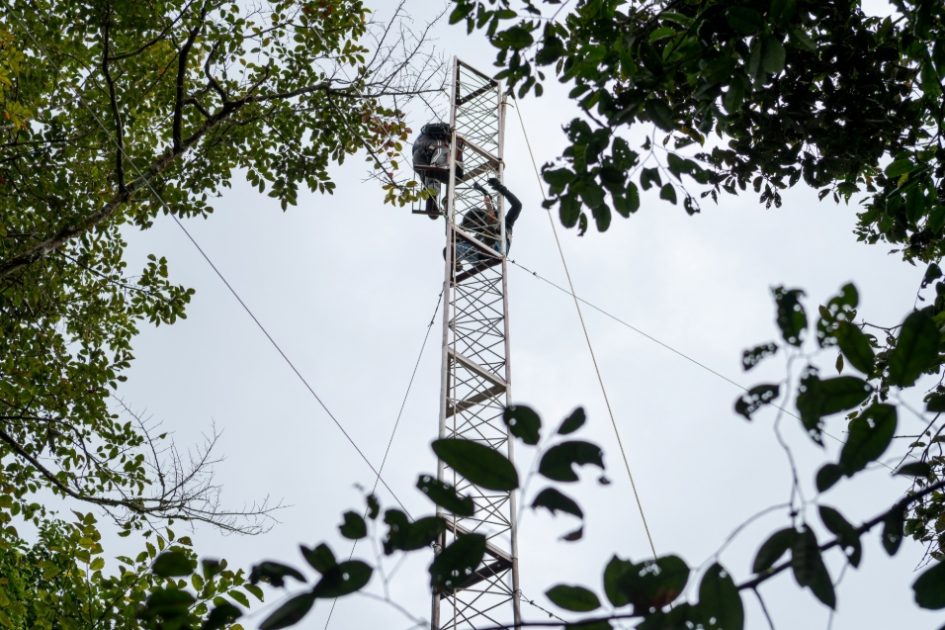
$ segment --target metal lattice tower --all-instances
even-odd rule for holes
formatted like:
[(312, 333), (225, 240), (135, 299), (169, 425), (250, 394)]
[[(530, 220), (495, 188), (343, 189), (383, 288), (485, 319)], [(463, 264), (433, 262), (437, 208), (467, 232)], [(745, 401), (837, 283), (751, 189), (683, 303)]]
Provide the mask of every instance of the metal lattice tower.
[[(500, 83), (455, 58), (452, 71), (450, 171), (446, 213), (446, 268), (444, 284), (442, 367), (439, 437), (474, 440), (506, 454), (513, 462), (512, 443), (501, 415), (510, 398), (509, 340), (506, 265), (505, 203), (499, 194), (497, 206), (501, 235), (497, 242), (462, 226), (466, 214), (483, 207), (483, 195), (472, 188), (473, 183), (485, 184), (490, 176), (502, 180), (505, 100)], [(487, 536), (487, 550), (481, 565), (458, 587), (433, 593), (432, 630), (463, 630), (504, 625), (516, 628), (521, 621), (516, 535), (516, 509), (514, 493), (485, 490), (473, 485), (440, 461), (438, 465), (438, 478), (454, 485), (460, 493), (472, 496), (476, 506), (475, 516), (467, 518), (444, 514), (450, 526), (440, 542), (440, 550), (460, 534), (473, 531)], [(457, 244), (465, 242), (463, 247), (481, 253), (475, 264), (457, 264)]]

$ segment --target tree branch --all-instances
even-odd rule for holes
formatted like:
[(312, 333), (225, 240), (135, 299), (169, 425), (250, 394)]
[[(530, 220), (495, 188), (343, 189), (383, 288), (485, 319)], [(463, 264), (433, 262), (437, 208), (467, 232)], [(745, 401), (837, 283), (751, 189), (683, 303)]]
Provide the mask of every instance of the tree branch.
[(101, 67), (108, 89), (110, 107), (115, 127), (115, 143), (116, 147), (115, 164), (116, 180), (120, 194), (126, 191), (126, 187), (123, 163), (124, 159), (124, 137), (123, 126), (117, 99), (114, 81), (109, 68), (110, 35), (111, 19), (111, 3), (107, 4), (103, 30), (103, 47)]

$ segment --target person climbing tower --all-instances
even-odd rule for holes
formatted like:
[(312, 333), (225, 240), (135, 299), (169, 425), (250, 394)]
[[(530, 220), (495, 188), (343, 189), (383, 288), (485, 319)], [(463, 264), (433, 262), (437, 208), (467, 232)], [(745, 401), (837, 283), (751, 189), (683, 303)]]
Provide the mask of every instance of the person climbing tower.
[[(483, 205), (467, 212), (461, 223), (461, 228), (475, 235), (487, 246), (502, 254), (501, 239), (501, 229), (495, 204), (491, 194), (476, 182), (472, 187), (483, 194)], [(505, 217), (505, 231), (506, 235), (505, 254), (510, 250), (513, 227), (520, 214), (522, 207), (520, 200), (496, 178), (492, 177), (487, 180), (488, 185), (506, 198), (509, 204)], [(459, 238), (456, 244), (456, 254), (457, 262), (464, 261), (476, 266), (489, 260), (490, 256), (465, 239)]]
[[(425, 213), (432, 219), (438, 218), (441, 212), (437, 200), (440, 194), (440, 184), (449, 184), (449, 151), (452, 131), (448, 123), (442, 122), (431, 122), (423, 126), (419, 136), (414, 142), (412, 149), (413, 168), (419, 177), (422, 185), (429, 195), (425, 203)], [(459, 182), (463, 178), (462, 155), (462, 143), (458, 142), (456, 158), (456, 178)]]

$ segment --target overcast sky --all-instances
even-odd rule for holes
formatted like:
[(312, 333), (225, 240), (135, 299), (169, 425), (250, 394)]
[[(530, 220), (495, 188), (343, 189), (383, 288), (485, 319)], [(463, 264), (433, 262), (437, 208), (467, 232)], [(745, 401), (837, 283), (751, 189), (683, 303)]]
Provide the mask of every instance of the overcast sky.
[[(357, 158), (334, 170), (338, 187), (335, 196), (300, 195), (300, 205), (283, 214), (276, 203), (240, 182), (219, 200), (212, 218), (185, 224), (372, 462), (380, 461), (441, 288), (443, 224), (382, 204), (382, 190), (365, 178), (366, 164)], [(810, 313), (851, 279), (860, 287), (862, 317), (875, 323), (896, 324), (910, 304), (923, 271), (854, 238), (855, 208), (816, 200), (816, 192), (799, 187), (785, 196), (784, 208), (767, 210), (750, 195), (723, 198), (695, 218), (648, 195), (631, 220), (617, 218), (606, 234), (559, 231), (579, 295), (703, 364), (746, 385), (784, 377), (783, 355), (746, 376), (739, 367), (741, 349), (776, 338), (770, 287), (804, 287)], [(268, 495), (287, 504), (272, 532), (256, 537), (225, 536), (201, 526), (193, 536), (201, 556), (225, 557), (240, 567), (267, 558), (303, 565), (297, 546), (327, 540), (340, 556), (351, 548), (337, 533), (341, 512), (363, 506), (357, 484), (372, 485), (371, 471), (174, 224), (163, 219), (147, 232), (131, 234), (131, 261), (152, 252), (168, 256), (174, 280), (197, 290), (186, 319), (171, 327), (145, 328), (136, 343), (136, 362), (121, 393), (129, 405), (164, 423), (181, 446), (195, 443), (215, 425), (223, 432), (217, 476), (228, 504), (237, 506)], [(757, 511), (789, 499), (790, 468), (772, 430), (774, 412), (761, 412), (751, 425), (731, 411), (739, 391), (733, 385), (597, 312), (585, 308), (585, 317), (659, 553), (678, 553), (694, 568), (709, 560), (736, 526)], [(639, 561), (650, 555), (572, 300), (554, 288), (510, 264), (509, 281), (513, 399), (534, 406), (552, 426), (579, 404), (588, 409), (589, 425), (580, 435), (604, 446), (611, 486), (599, 487), (587, 473), (576, 492), (587, 514), (586, 538), (570, 545), (557, 540), (573, 523), (528, 511), (523, 515), (519, 543), (524, 594), (550, 609), (542, 593), (557, 582), (585, 583), (599, 592), (602, 567), (613, 553)], [(907, 541), (894, 560), (881, 551), (877, 532), (867, 535), (862, 568), (844, 573), (833, 629), (934, 627), (942, 617), (916, 610), (909, 587), (923, 549)], [(430, 513), (433, 506), (413, 487), (418, 473), (436, 470), (429, 442), (436, 437), (439, 394), (441, 321), (436, 320), (383, 475), (414, 514)], [(517, 117), (510, 109), (507, 128), (506, 183), (524, 202), (510, 257), (562, 286), (565, 278)], [(880, 512), (908, 487), (880, 467), (830, 491), (822, 502), (839, 507), (855, 524)], [(519, 104), (539, 163), (554, 159), (565, 145), (561, 127), (574, 113), (564, 90), (551, 85), (543, 98)], [(761, 588), (777, 628), (827, 627), (829, 611), (784, 573)], [(355, 595), (339, 602), (330, 629), (407, 628), (412, 623), (391, 608)], [(739, 580), (748, 577), (754, 550), (771, 532), (789, 523), (783, 510), (754, 522), (720, 557)], [(389, 584), (391, 596), (418, 617), (430, 617), (424, 556), (403, 564)], [(783, 419), (784, 433), (797, 458), (807, 499), (814, 498), (813, 477), (820, 463), (837, 455), (839, 444), (829, 441), (825, 452), (812, 444), (792, 417)], [(443, 23), (434, 28), (437, 47), (488, 71), (495, 56), (479, 35)], [(320, 601), (299, 628), (324, 628), (328, 606)], [(755, 598), (745, 596), (749, 629), (765, 626)], [(415, 0), (407, 6), (420, 18), (433, 14), (436, 4)], [(899, 433), (922, 427), (920, 419), (903, 415)], [(529, 470), (532, 452), (518, 448), (520, 471)], [(834, 552), (827, 560), (835, 579), (843, 566)], [(547, 615), (526, 603), (525, 618), (543, 620)], [(842, 437), (843, 420), (832, 417), (827, 430)], [(416, 129), (428, 120), (419, 108), (409, 122)], [(805, 513), (821, 533), (815, 507)], [(248, 629), (263, 619), (265, 612), (253, 615)]]

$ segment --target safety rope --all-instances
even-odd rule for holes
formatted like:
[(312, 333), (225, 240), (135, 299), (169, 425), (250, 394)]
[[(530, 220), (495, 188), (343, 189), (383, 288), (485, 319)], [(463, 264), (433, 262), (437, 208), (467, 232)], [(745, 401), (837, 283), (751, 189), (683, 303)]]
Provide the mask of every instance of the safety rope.
[[(575, 292), (574, 285), (558, 234), (554, 220), (549, 212), (548, 217), (554, 238), (578, 316), (583, 333), (613, 428), (617, 442), (628, 477), (633, 495), (652, 554), (656, 558), (657, 554), (652, 535), (637, 488), (635, 481), (616, 421), (609, 397), (599, 367), (590, 337), (584, 319), (580, 303)], [(518, 103), (513, 94), (513, 99), (516, 103), (515, 109), (521, 128), (542, 197), (547, 201), (544, 188)]]

